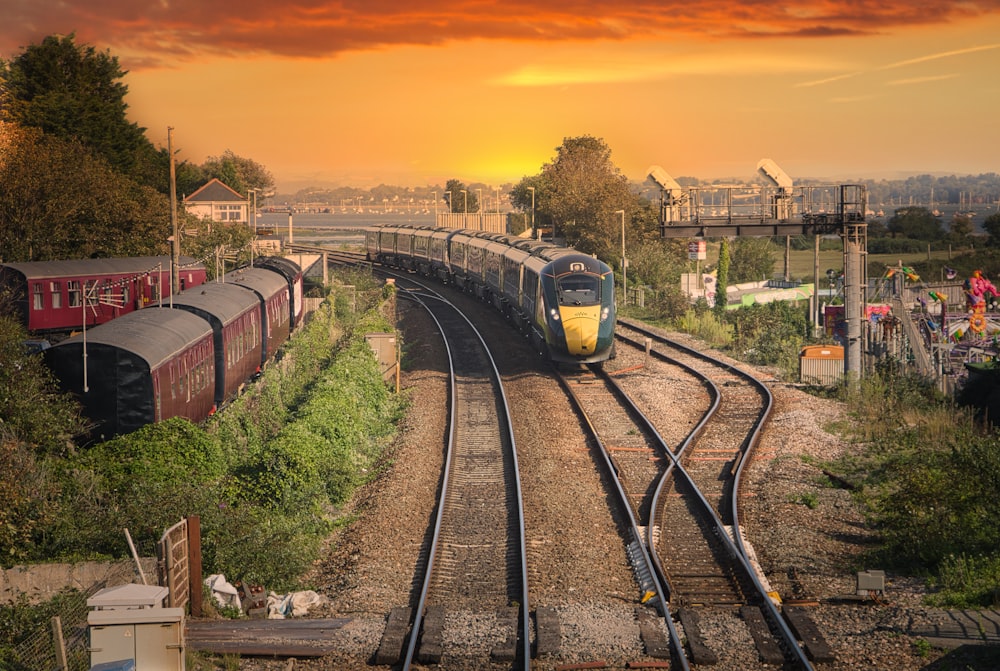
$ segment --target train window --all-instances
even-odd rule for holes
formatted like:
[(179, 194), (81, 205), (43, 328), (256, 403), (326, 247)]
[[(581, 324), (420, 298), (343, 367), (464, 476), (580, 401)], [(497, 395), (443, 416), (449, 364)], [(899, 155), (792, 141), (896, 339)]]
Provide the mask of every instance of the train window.
[(39, 283), (35, 283), (32, 285), (33, 289), (33, 310), (44, 310), (44, 294), (42, 285)]
[(61, 282), (50, 282), (51, 307), (54, 309), (60, 309), (62, 306), (62, 301)]
[(69, 307), (81, 307), (82, 302), (81, 295), (80, 281), (67, 281), (68, 299), (68, 303)]
[(571, 274), (558, 279), (558, 293), (560, 305), (577, 305), (598, 303), (600, 299), (600, 281), (597, 276), (580, 274)]

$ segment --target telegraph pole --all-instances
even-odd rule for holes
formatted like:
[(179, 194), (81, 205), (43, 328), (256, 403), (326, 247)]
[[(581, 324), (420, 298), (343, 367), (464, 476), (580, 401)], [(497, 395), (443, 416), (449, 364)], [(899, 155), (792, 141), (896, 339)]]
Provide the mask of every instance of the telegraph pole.
[(172, 139), (173, 127), (168, 127), (168, 143), (169, 165), (171, 217), (172, 232), (171, 259), (171, 296), (176, 295), (180, 290), (179, 272), (180, 238), (178, 228), (178, 220), (176, 190), (176, 179), (174, 155)]

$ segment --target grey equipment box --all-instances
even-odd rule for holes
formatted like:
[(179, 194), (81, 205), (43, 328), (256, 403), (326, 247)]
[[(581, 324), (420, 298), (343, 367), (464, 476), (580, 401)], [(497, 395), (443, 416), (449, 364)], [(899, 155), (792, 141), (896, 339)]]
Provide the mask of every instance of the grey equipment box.
[(183, 626), (184, 610), (180, 608), (164, 608), (162, 604), (169, 591), (166, 587), (132, 584), (101, 590), (87, 600), (87, 605), (93, 609), (88, 613), (91, 665), (134, 659), (135, 668), (144, 671), (184, 671), (185, 663), (183, 648)]

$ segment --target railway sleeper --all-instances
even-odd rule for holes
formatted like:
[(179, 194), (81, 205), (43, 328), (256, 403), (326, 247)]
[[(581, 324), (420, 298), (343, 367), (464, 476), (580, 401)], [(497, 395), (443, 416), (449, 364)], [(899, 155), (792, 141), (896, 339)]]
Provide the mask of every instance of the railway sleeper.
[(393, 666), (400, 662), (403, 656), (403, 649), (406, 642), (411, 620), (412, 609), (408, 607), (393, 607), (390, 612), (374, 661), (375, 665)]
[(783, 664), (785, 660), (785, 655), (774, 637), (760, 608), (756, 606), (742, 606), (740, 610), (741, 617), (745, 621), (753, 639), (762, 663), (778, 665)]
[(697, 665), (714, 665), (718, 663), (718, 658), (716, 654), (706, 643), (700, 627), (700, 618), (696, 610), (691, 608), (682, 608), (677, 611), (682, 626), (690, 654), (690, 661)]
[(782, 613), (792, 630), (802, 643), (809, 658), (813, 661), (819, 663), (826, 663), (835, 661), (835, 655), (816, 625), (803, 606), (786, 606), (782, 609)]

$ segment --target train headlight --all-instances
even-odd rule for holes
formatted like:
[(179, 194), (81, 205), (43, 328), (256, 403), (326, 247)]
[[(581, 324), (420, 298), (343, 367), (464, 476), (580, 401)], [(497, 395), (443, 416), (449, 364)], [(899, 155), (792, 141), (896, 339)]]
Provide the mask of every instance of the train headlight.
[(550, 318), (554, 321), (559, 321), (560, 319), (560, 314), (557, 308), (552, 308), (549, 310)]
[(602, 323), (607, 321), (610, 314), (610, 306), (604, 306), (601, 311), (601, 315), (600, 320)]

